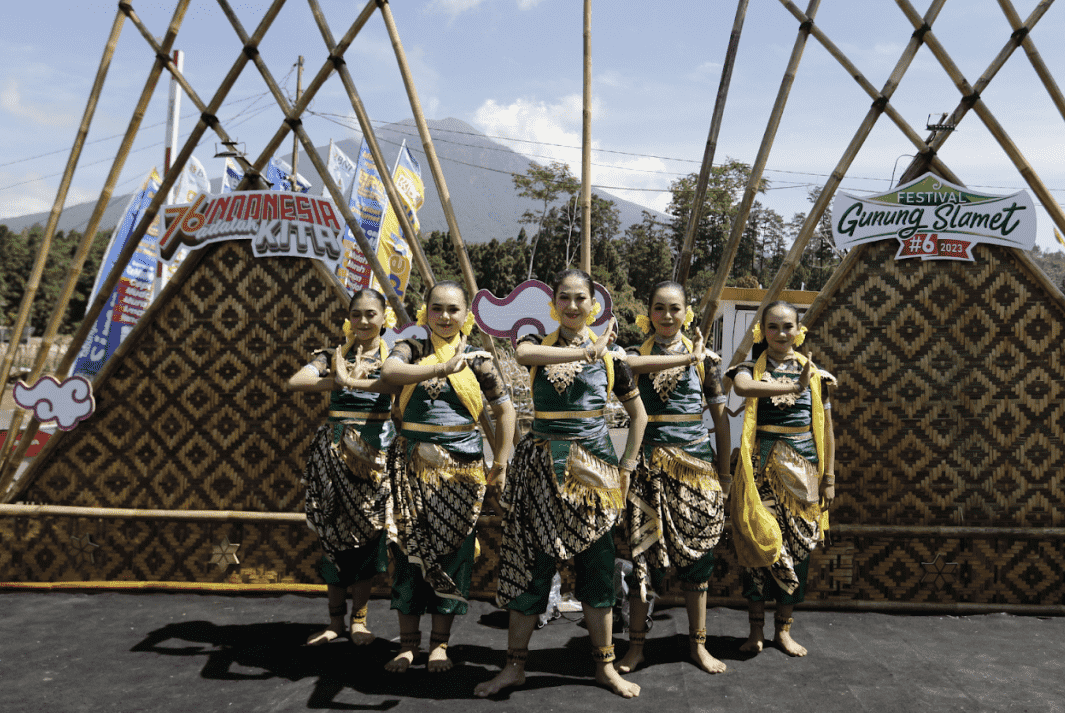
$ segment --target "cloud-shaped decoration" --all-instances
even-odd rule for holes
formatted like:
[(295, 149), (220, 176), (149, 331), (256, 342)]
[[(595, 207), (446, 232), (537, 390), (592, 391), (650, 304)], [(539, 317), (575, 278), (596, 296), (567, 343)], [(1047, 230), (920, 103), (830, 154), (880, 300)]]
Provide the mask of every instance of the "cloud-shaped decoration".
[(22, 409), (33, 410), (38, 421), (43, 422), (55, 420), (59, 429), (66, 431), (72, 430), (79, 422), (88, 419), (96, 409), (91, 383), (83, 376), (72, 376), (61, 383), (51, 376), (43, 376), (31, 387), (20, 381), (13, 387), (13, 395), (16, 402)]
[[(514, 346), (522, 336), (533, 333), (546, 334), (553, 332), (560, 324), (550, 317), (550, 304), (553, 298), (553, 289), (540, 280), (527, 280), (514, 289), (507, 297), (500, 299), (487, 290), (479, 290), (473, 298), (472, 307), (477, 324), (485, 332), (497, 338), (509, 338)], [(612, 315), (612, 300), (606, 288), (594, 282), (595, 298), (604, 307), (591, 327), (593, 333), (601, 334)]]
[(407, 339), (420, 339), (424, 340), (429, 338), (429, 331), (427, 326), (417, 324), (412, 322), (405, 325), (397, 330), (389, 327), (382, 336), (390, 350), (398, 340)]

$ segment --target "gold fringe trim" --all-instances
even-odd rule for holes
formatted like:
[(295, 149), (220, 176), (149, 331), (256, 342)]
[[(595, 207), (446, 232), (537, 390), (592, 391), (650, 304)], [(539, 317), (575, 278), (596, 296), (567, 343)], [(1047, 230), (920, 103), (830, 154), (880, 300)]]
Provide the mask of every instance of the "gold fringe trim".
[(592, 454), (575, 442), (571, 445), (566, 465), (566, 476), (562, 491), (564, 497), (569, 501), (595, 508), (599, 507), (607, 509), (620, 510), (625, 506), (620, 484), (620, 475), (617, 467), (602, 460)]
[(785, 508), (788, 512), (792, 513), (809, 522), (820, 522), (822, 513), (819, 502), (807, 503), (798, 498), (786, 487), (777, 470), (769, 463), (763, 472), (778, 500), (778, 504)]
[(434, 487), (447, 483), (455, 484), (463, 483), (486, 485), (486, 476), (483, 460), (476, 460), (469, 463), (464, 463), (457, 460), (445, 449), (439, 445), (422, 442), (416, 446), (411, 463), (411, 469), (418, 479)]
[(681, 448), (673, 446), (658, 446), (653, 449), (652, 458), (652, 466), (663, 471), (672, 478), (698, 489), (707, 489), (720, 492), (721, 488), (718, 479), (715, 465), (690, 455)]

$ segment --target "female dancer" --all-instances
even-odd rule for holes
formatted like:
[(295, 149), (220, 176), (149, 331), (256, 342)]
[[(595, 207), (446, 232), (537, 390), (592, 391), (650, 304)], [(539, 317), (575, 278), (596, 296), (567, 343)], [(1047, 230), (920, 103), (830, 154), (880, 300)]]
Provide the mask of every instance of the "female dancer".
[[(322, 561), (322, 573), (327, 583), (330, 624), (325, 630), (312, 634), (307, 643), (317, 646), (347, 634), (355, 645), (368, 645), (374, 638), (365, 620), (373, 575), (387, 570), (387, 555), (383, 533), (391, 491), (385, 469), (385, 454), (396, 434), (390, 418), (391, 394), (399, 391), (379, 380), (379, 368), (388, 348), (380, 338), (389, 317), (394, 325), (394, 317), (381, 294), (368, 288), (354, 293), (343, 329), (347, 342), (334, 353), (334, 370), (330, 374), (328, 352), (319, 352), (312, 361), (289, 379), (288, 388), (293, 391), (330, 391), (329, 419), (316, 432), (304, 476), (308, 525), (318, 534), (325, 554)], [(353, 604), (350, 626), (345, 631), (346, 597), (350, 590)]]
[[(705, 648), (707, 583), (714, 566), (713, 550), (723, 529), (725, 501), (731, 485), (729, 424), (717, 365), (721, 358), (706, 350), (701, 332), (697, 328), (694, 343), (681, 333), (694, 317), (683, 286), (669, 280), (655, 285), (649, 304), (649, 317), (636, 320), (645, 331), (653, 332), (642, 346), (631, 350), (627, 360), (635, 375), (649, 374), (638, 382), (641, 396), (649, 416), (643, 446), (643, 461), (633, 480), (627, 505), (629, 540), (635, 565), (631, 579), (629, 648), (617, 669), (626, 674), (642, 662), (651, 589), (660, 587), (667, 567), (674, 566), (684, 591), (689, 623), (690, 654), (699, 667), (710, 673), (724, 672), (725, 665), (710, 655)], [(716, 456), (702, 419), (705, 398), (715, 425)]]
[(502, 378), (486, 351), (467, 351), (466, 338), (474, 324), (465, 290), (457, 282), (443, 281), (430, 288), (417, 321), (430, 327), (430, 339), (398, 341), (381, 371), (385, 382), (404, 387), (397, 403), (402, 416), (402, 433), (389, 453), (389, 471), (393, 486), (394, 513), (388, 535), (395, 540), (392, 607), (398, 611), (402, 650), (385, 667), (391, 672), (405, 672), (420, 649), (419, 617), (428, 610), (432, 615), (428, 671), (439, 672), (453, 667), (446, 650), (455, 614), (466, 614), (475, 546), (475, 527), (486, 489), (482, 439), (476, 428), (483, 406), (482, 391), (496, 419), (493, 465), (486, 483), (502, 480), (513, 448), (515, 413)]
[(822, 518), (834, 498), (834, 467), (835, 447), (827, 386), (834, 386), (835, 380), (830, 373), (815, 369), (809, 356), (796, 353), (794, 348), (804, 343), (806, 328), (799, 326), (796, 308), (780, 300), (767, 306), (755, 331), (755, 363), (745, 362), (727, 371), (726, 376), (733, 379), (736, 393), (746, 399), (739, 469), (731, 506), (737, 556), (744, 569), (744, 595), (749, 601), (750, 635), (740, 650), (756, 653), (763, 649), (764, 601), (777, 600), (774, 643), (791, 656), (804, 656), (808, 652), (790, 636), (794, 604), (804, 601), (810, 554), (822, 535)]
[[(623, 679), (611, 664), (614, 658), (611, 640), (614, 556), (613, 527), (622, 515), (630, 475), (634, 469), (647, 418), (628, 366), (606, 350), (614, 320), (598, 340), (587, 328), (598, 311), (590, 276), (580, 270), (565, 270), (555, 280), (552, 308), (561, 328), (546, 337), (531, 334), (518, 342), (516, 361), (530, 368), (535, 413), (531, 432), (520, 441), (501, 501), (505, 511), (500, 559), (498, 603), (510, 610), (507, 663), (495, 678), (476, 687), (476, 696), (487, 697), (508, 687), (522, 685), (529, 642), (538, 617), (546, 608), (557, 559), (574, 558), (577, 578), (576, 595), (581, 602), (593, 649), (597, 681), (626, 699), (639, 695), (639, 686)], [(619, 466), (609, 436), (604, 410), (610, 392), (617, 394), (631, 420), (624, 456)]]

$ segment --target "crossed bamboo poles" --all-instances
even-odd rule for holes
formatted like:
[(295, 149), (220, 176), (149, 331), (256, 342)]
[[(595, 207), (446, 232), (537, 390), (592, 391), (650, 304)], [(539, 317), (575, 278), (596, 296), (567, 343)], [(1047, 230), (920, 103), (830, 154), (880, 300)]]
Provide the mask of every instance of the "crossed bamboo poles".
[[(370, 0), (339, 43), (335, 43), (317, 0), (307, 0), (330, 54), (320, 70), (294, 105), (290, 104), (260, 56), (257, 48), (286, 1), (273, 0), (253, 34), (248, 35), (227, 0), (217, 0), (244, 47), (210, 102), (205, 104), (170, 58), (170, 51), (190, 1), (179, 0), (163, 43), (157, 42), (135, 13), (131, 3), (122, 0), (78, 136), (35, 265), (36, 280), (28, 284), (15, 328), (18, 334), (25, 325), (72, 176), (125, 18), (131, 21), (156, 53), (156, 60), (94, 213), (73, 261), (61, 299), (57, 304), (28, 379), (33, 383), (40, 375), (67, 305), (146, 108), (163, 68), (170, 72), (202, 115), (115, 263), (120, 266), (127, 263), (162, 206), (163, 201), (208, 127), (223, 141), (231, 140), (215, 114), (249, 61), (255, 65), (286, 118), (254, 163), (240, 157), (245, 173), (240, 190), (262, 185), (262, 170), (290, 131), (295, 133), (355, 237), (383, 291), (402, 322), (411, 322), (407, 312), (339, 189), (303, 127), (300, 117), (332, 71), (338, 71), (377, 166), (387, 166), (374, 136), (370, 122), (342, 57), (375, 9), (380, 9), (389, 33), (460, 262), (467, 289), (473, 295), (478, 289), (454, 214), (446, 184), (420, 105), (388, 0)], [(21, 480), (17, 491), (10, 487), (40, 424), (32, 417), (17, 446), (9, 437), (0, 450), (0, 502), (10, 502), (31, 478)], [(121, 266), (106, 278), (55, 372), (65, 375), (121, 276)], [(436, 282), (389, 173), (381, 170), (381, 178), (425, 282), (430, 286)], [(202, 250), (185, 259), (165, 290), (146, 311), (137, 325), (150, 323), (155, 310), (190, 274)], [(137, 338), (136, 327), (96, 377), (100, 384)], [(0, 392), (6, 387), (17, 341), (11, 342), (0, 379)], [(339, 295), (346, 295), (336, 278), (317, 262), (312, 263)], [(8, 432), (16, 435), (21, 427), (24, 411), (16, 410)], [(496, 350), (489, 336), (482, 334), (483, 346), (496, 357)], [(486, 415), (482, 424), (491, 435), (492, 427)]]

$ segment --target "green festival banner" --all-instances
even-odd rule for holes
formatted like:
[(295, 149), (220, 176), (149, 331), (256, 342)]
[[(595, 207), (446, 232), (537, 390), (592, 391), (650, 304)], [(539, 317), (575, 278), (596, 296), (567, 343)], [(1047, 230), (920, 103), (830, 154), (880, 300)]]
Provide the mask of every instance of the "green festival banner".
[(928, 173), (885, 194), (861, 197), (840, 192), (835, 199), (832, 212), (832, 233), (837, 248), (848, 249), (862, 244), (893, 238), (899, 241), (898, 259), (912, 258), (973, 261), (972, 247), (977, 244), (992, 244), (1029, 250), (1035, 245), (1037, 220), (1034, 203), (1026, 191), (1004, 196), (982, 194)]

